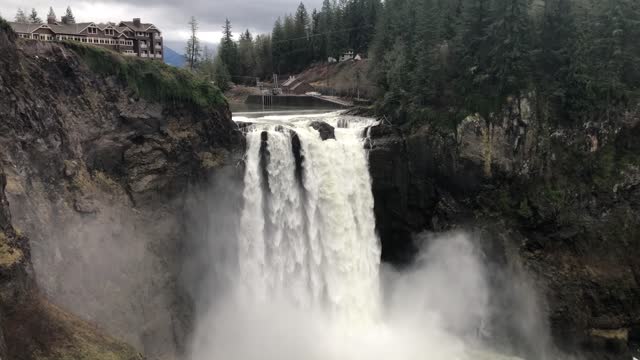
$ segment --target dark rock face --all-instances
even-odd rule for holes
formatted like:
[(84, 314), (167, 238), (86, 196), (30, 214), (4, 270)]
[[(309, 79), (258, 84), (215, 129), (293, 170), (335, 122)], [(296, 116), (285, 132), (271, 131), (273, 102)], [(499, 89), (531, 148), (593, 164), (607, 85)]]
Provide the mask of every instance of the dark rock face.
[[(218, 169), (228, 166), (233, 167), (241, 155), (243, 138), (225, 105), (215, 109), (177, 103), (164, 105), (141, 100), (117, 79), (100, 77), (90, 71), (81, 58), (63, 44), (13, 41), (0, 31), (0, 169), (4, 169), (7, 201), (0, 197), (0, 227), (5, 233), (6, 213), (10, 205), (12, 224), (30, 239), (32, 260), (38, 286), (47, 298), (129, 342), (150, 357), (171, 357), (180, 352), (189, 326), (190, 303), (185, 302), (178, 279), (181, 263), (180, 254), (186, 238), (183, 220), (185, 190), (203, 182)], [(11, 235), (11, 243), (28, 241)]]
[(5, 196), (6, 178), (0, 166), (0, 358), (11, 358), (9, 348), (13, 339), (10, 333), (12, 329), (7, 324), (7, 320), (16, 309), (24, 305), (33, 293), (35, 286), (30, 260), (30, 250), (28, 239), (16, 232), (12, 225), (9, 204)]
[(401, 266), (410, 262), (416, 250), (411, 235), (425, 230), (438, 231), (460, 228), (484, 232), (491, 240), (480, 245), (489, 258), (500, 266), (511, 262), (521, 264), (534, 281), (538, 293), (543, 297), (553, 340), (561, 349), (595, 359), (629, 359), (629, 346), (637, 337), (640, 320), (640, 228), (637, 221), (640, 215), (640, 120), (633, 115), (616, 128), (606, 124), (595, 124), (593, 129), (559, 129), (553, 135), (529, 125), (525, 118), (519, 122), (508, 119), (490, 129), (476, 119), (465, 120), (454, 135), (427, 126), (407, 132), (382, 125), (370, 129), (370, 163), (378, 231), (381, 237), (384, 260)]
[(323, 141), (329, 139), (335, 139), (334, 127), (324, 122), (320, 121), (314, 121), (309, 125), (313, 128), (317, 130), (320, 134), (320, 136)]

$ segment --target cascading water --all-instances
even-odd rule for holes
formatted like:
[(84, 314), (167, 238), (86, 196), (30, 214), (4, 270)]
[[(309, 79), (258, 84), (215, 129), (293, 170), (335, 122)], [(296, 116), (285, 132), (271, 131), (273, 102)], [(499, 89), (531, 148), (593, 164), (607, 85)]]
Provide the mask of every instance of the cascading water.
[(265, 123), (253, 125), (246, 135), (248, 147), (246, 157), (245, 184), (239, 238), (239, 260), (242, 282), (251, 295), (264, 300), (278, 298), (301, 307), (326, 310), (339, 321), (348, 321), (360, 324), (373, 321), (379, 316), (379, 277), (380, 249), (375, 230), (372, 195), (366, 155), (362, 136), (364, 127), (370, 123), (354, 123), (349, 128), (344, 119), (340, 119), (342, 128), (335, 128), (335, 139), (322, 140), (317, 130), (309, 126), (310, 120), (281, 124)]
[[(237, 216), (237, 231), (226, 231), (235, 227), (232, 223), (222, 225), (208, 234), (209, 241), (216, 245), (210, 259), (215, 270), (223, 263), (223, 286), (205, 282), (206, 293), (209, 297), (198, 313), (197, 325), (190, 349), (191, 360), (391, 360), (507, 359), (492, 353), (475, 351), (482, 347), (475, 339), (487, 311), (487, 288), (485, 270), (466, 234), (459, 233), (444, 235), (434, 240), (423, 255), (427, 261), (401, 274), (380, 264), (380, 246), (375, 231), (374, 206), (365, 145), (371, 142), (367, 129), (376, 121), (332, 113), (318, 115), (268, 116), (256, 119), (234, 118), (245, 128), (247, 145), (240, 207)], [(334, 126), (335, 139), (322, 140), (320, 131), (312, 125), (317, 119)], [(218, 206), (225, 214), (236, 207), (235, 202)], [(221, 274), (215, 271), (204, 278), (219, 279)], [(235, 261), (229, 262), (227, 254), (233, 254)]]

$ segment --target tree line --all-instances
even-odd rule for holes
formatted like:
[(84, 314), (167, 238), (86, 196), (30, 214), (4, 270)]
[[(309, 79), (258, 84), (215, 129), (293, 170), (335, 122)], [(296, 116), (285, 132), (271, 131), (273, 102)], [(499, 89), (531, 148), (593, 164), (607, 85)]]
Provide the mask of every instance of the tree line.
[(383, 4), (378, 0), (325, 0), (321, 9), (309, 14), (301, 2), (294, 14), (286, 15), (275, 22), (271, 34), (254, 36), (246, 29), (236, 42), (227, 19), (217, 56), (197, 54), (191, 62), (191, 68), (200, 61), (205, 73), (224, 87), (231, 81), (240, 82), (249, 78), (269, 78), (272, 73), (286, 74), (300, 71), (314, 62), (321, 62), (349, 50), (370, 56), (369, 76), (381, 90), (376, 99), (377, 110), (399, 124), (425, 120), (452, 127), (470, 114), (477, 114), (489, 123), (495, 121), (507, 107), (526, 101), (539, 120), (549, 122), (587, 122), (594, 119), (617, 119), (640, 97), (640, 2), (635, 0), (387, 0)]
[(226, 18), (217, 52), (206, 47), (202, 47), (197, 35), (198, 29), (198, 22), (193, 16), (189, 22), (191, 34), (187, 42), (184, 55), (187, 67), (201, 76), (214, 82), (224, 91), (228, 89), (231, 82), (240, 83), (255, 84), (257, 80), (269, 78), (273, 72), (273, 68), (271, 60), (271, 35), (260, 35), (254, 36), (248, 29), (241, 33), (238, 41), (234, 40), (231, 22)]
[(377, 108), (398, 123), (428, 120), (452, 127), (470, 114), (478, 114), (489, 123), (498, 119), (509, 104), (518, 104), (526, 98), (539, 121), (558, 123), (562, 121), (583, 123), (596, 119), (617, 119), (632, 105), (637, 105), (640, 93), (640, 3), (636, 0), (450, 0), (387, 0), (380, 16), (371, 50), (370, 74), (381, 90)]
[[(33, 7), (28, 15), (19, 7), (13, 20), (18, 23), (25, 23), (42, 24), (43, 20), (39, 16), (37, 11)], [(66, 24), (71, 24), (75, 23), (75, 18), (72, 11), (70, 6), (68, 6), (65, 14), (62, 18), (62, 22)], [(55, 13), (52, 7), (50, 7), (47, 17), (47, 19), (57, 20)]]
[(248, 30), (242, 31), (236, 41), (228, 18), (223, 28), (221, 41), (216, 56), (207, 56), (200, 47), (197, 35), (197, 21), (193, 17), (190, 23), (191, 35), (185, 50), (185, 59), (189, 68), (198, 70), (206, 76), (218, 79), (223, 88), (228, 87), (228, 81), (254, 83), (256, 79), (269, 79), (273, 73), (286, 74), (299, 72), (313, 63), (327, 61), (328, 57), (338, 58), (347, 50), (366, 55), (373, 38), (378, 15), (382, 9), (381, 0), (345, 0), (338, 2), (334, 0), (325, 0), (320, 10), (315, 9), (309, 14), (304, 4), (300, 3), (294, 13), (285, 15), (275, 21), (271, 34), (260, 34), (255, 36)]
[(272, 32), (272, 61), (276, 72), (281, 73), (298, 72), (315, 62), (324, 62), (330, 57), (337, 59), (346, 51), (352, 51), (365, 55), (374, 36), (375, 26), (382, 8), (382, 2), (378, 0), (347, 0), (338, 2), (334, 0), (325, 0), (320, 10), (314, 9), (310, 16), (303, 3), (299, 4), (295, 13), (286, 15), (276, 20)]

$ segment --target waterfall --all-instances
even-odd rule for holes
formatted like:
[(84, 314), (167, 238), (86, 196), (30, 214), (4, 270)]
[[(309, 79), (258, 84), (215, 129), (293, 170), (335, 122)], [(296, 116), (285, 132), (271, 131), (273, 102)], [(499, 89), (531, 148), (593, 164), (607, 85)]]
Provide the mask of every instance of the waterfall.
[[(432, 360), (513, 359), (487, 351), (477, 337), (478, 328), (489, 313), (486, 271), (470, 237), (461, 231), (429, 238), (429, 245), (420, 256), (421, 261), (401, 271), (380, 264), (380, 244), (375, 231), (374, 204), (368, 167), (368, 150), (371, 146), (370, 127), (374, 120), (331, 113), (319, 115), (275, 115), (252, 119), (235, 117), (236, 122), (251, 122), (244, 127), (247, 145), (239, 211), (232, 222), (211, 228), (208, 240), (226, 250), (209, 253), (214, 268), (214, 274), (206, 275), (204, 307), (197, 309), (197, 325), (190, 347), (190, 360), (228, 359), (249, 360), (389, 360)], [(321, 120), (333, 126), (335, 139), (331, 138), (324, 127), (314, 125), (313, 120)], [(216, 197), (222, 210), (237, 208)], [(225, 274), (231, 280), (228, 288), (225, 281), (215, 282)], [(317, 128), (323, 129), (324, 142)], [(227, 232), (227, 226), (236, 230)]]
[(250, 297), (264, 301), (279, 299), (304, 309), (323, 311), (340, 321), (362, 324), (374, 321), (379, 317), (380, 299), (379, 281), (380, 247), (375, 231), (372, 194), (366, 153), (362, 135), (367, 123), (346, 124), (345, 119), (340, 118), (340, 128), (335, 128), (335, 139), (322, 140), (317, 130), (309, 126), (309, 120), (285, 123), (267, 122), (253, 125), (246, 134), (247, 146), (243, 198), (244, 203), (240, 222), (238, 258), (242, 285)]

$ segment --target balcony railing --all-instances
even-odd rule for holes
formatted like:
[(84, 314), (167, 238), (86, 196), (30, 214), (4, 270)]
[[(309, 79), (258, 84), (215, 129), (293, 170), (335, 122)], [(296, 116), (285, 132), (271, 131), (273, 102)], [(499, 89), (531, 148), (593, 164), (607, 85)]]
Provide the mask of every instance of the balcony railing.
[(142, 53), (141, 52), (140, 57), (148, 57), (148, 54), (144, 53)]
[(155, 47), (156, 50), (162, 50), (162, 46), (158, 44), (156, 44)]
[(158, 58), (162, 58), (162, 54), (155, 54), (155, 57)]
[(148, 45), (141, 43), (140, 46), (141, 49), (145, 49), (148, 48)]

